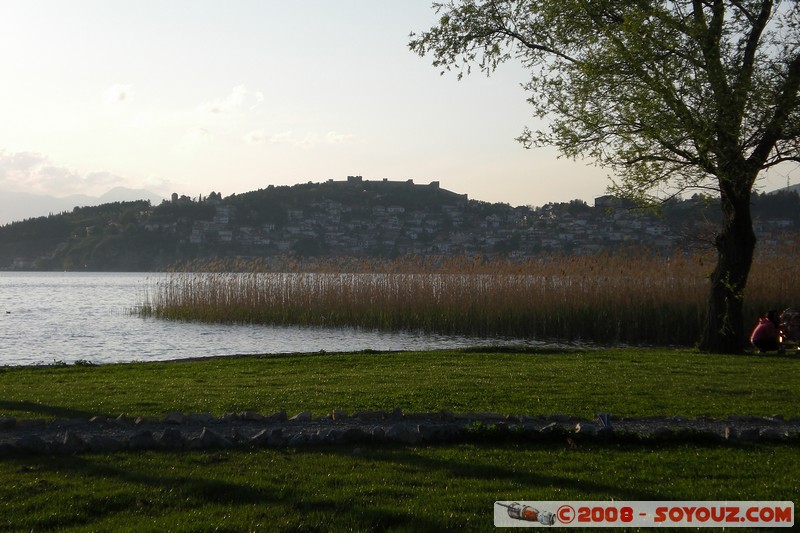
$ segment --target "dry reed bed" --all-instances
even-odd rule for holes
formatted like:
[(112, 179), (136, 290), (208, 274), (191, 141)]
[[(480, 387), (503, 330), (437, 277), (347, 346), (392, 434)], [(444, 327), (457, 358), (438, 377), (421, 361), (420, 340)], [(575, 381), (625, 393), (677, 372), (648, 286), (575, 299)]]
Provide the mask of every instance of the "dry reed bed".
[[(223, 322), (341, 326), (487, 336), (588, 341), (610, 343), (691, 345), (699, 339), (708, 293), (708, 277), (714, 265), (713, 255), (677, 253), (670, 257), (642, 254), (634, 256), (551, 256), (524, 261), (471, 258), (436, 258), (408, 257), (393, 261), (333, 260), (311, 264), (258, 260), (217, 262), (188, 265), (187, 271), (168, 274), (143, 296), (142, 314), (170, 319)], [(754, 263), (746, 300), (746, 317), (754, 322), (759, 314), (769, 308), (780, 309), (799, 302), (797, 254), (787, 251), (780, 254), (765, 254)]]

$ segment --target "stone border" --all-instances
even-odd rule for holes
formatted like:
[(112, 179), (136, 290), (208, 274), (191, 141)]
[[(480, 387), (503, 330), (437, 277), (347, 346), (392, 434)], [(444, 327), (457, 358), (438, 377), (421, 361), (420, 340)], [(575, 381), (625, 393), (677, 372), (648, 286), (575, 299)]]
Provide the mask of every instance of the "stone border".
[(614, 419), (607, 415), (588, 420), (555, 414), (536, 417), (490, 413), (403, 413), (400, 408), (391, 412), (379, 411), (349, 413), (337, 410), (329, 415), (314, 418), (308, 410), (289, 418), (285, 411), (269, 415), (252, 412), (229, 413), (217, 418), (210, 414), (186, 414), (174, 412), (161, 419), (120, 417), (42, 421), (0, 417), (0, 457), (29, 454), (75, 454), (91, 452), (103, 453), (127, 450), (200, 450), (234, 448), (293, 447), (313, 445), (355, 445), (377, 443), (412, 445), (448, 442), (464, 442), (487, 439), (506, 440), (514, 438), (532, 442), (636, 442), (651, 443), (692, 442), (714, 444), (756, 442), (785, 442), (800, 443), (800, 419), (785, 420), (781, 417), (731, 416), (725, 419), (669, 417), (629, 418)]

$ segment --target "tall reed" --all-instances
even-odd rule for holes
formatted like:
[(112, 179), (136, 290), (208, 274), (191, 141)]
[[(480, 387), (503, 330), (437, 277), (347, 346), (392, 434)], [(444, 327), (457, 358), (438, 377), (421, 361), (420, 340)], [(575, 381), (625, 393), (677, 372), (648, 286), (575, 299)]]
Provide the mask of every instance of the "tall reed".
[[(346, 326), (391, 330), (415, 330), (439, 333), (608, 343), (693, 345), (702, 331), (709, 285), (708, 278), (715, 261), (713, 255), (676, 253), (668, 258), (644, 253), (638, 255), (550, 256), (524, 261), (461, 257), (407, 257), (393, 261), (339, 259), (298, 264), (288, 260), (230, 260), (187, 265), (157, 281), (152, 294), (147, 291), (141, 314), (170, 319), (220, 322)], [(796, 249), (776, 254), (761, 254), (754, 263), (746, 299), (745, 317), (753, 324), (761, 312), (800, 303)]]

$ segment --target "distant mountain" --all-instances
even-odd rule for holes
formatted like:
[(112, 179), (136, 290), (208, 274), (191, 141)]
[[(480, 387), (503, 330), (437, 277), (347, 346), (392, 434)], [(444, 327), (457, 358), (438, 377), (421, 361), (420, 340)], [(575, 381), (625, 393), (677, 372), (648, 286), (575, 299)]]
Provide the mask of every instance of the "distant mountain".
[(163, 197), (144, 189), (132, 189), (124, 187), (115, 187), (98, 198), (99, 203), (106, 203), (130, 201), (143, 200), (148, 200), (155, 205), (159, 203), (163, 200)]
[(69, 211), (76, 207), (93, 206), (108, 203), (125, 201), (148, 200), (155, 205), (162, 201), (162, 197), (145, 189), (133, 189), (122, 187), (117, 187), (98, 197), (83, 195), (72, 195), (64, 197), (59, 197), (21, 192), (12, 192), (0, 191), (0, 226), (16, 221)]
[(796, 192), (800, 195), (800, 184), (795, 184), (785, 187), (784, 187), (775, 191), (773, 191), (774, 193), (781, 192)]

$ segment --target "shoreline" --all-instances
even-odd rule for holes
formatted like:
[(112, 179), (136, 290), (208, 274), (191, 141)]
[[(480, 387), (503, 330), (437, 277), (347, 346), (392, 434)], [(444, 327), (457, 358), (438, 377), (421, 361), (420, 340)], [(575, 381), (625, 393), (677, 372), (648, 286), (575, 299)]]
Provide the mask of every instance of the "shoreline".
[(682, 350), (691, 349), (684, 347), (624, 346), (602, 346), (589, 344), (581, 345), (563, 343), (541, 344), (511, 344), (492, 345), (478, 344), (471, 346), (463, 346), (421, 349), (412, 348), (406, 349), (377, 349), (367, 348), (361, 349), (328, 351), (324, 350), (251, 353), (239, 353), (182, 357), (165, 359), (129, 360), (114, 362), (96, 362), (85, 359), (78, 359), (69, 363), (60, 360), (50, 363), (21, 364), (17, 365), (0, 363), (0, 370), (6, 368), (20, 369), (33, 368), (95, 367), (134, 364), (200, 362), (217, 360), (253, 358), (258, 359), (292, 357), (330, 356), (343, 355), (371, 355), (386, 354), (452, 352), (475, 353), (510, 353), (550, 355), (564, 353), (566, 354), (607, 349), (651, 349), (656, 348)]
[[(694, 347), (675, 346), (627, 345), (604, 346), (590, 343), (582, 344), (556, 343), (548, 344), (510, 344), (482, 345), (420, 349), (362, 349), (329, 351), (325, 350), (252, 353), (241, 353), (182, 357), (165, 359), (137, 360), (127, 360), (115, 362), (96, 362), (85, 359), (78, 359), (69, 363), (55, 359), (53, 363), (15, 364), (7, 364), (0, 362), (0, 372), (4, 369), (34, 369), (84, 367), (98, 367), (120, 365), (172, 363), (193, 363), (220, 360), (228, 360), (252, 358), (257, 359), (274, 359), (290, 357), (304, 357), (350, 355), (366, 355), (449, 352), (472, 353), (514, 353), (532, 355), (572, 354), (608, 350), (670, 350), (694, 352), (700, 355), (706, 355)], [(728, 357), (750, 357), (784, 359), (800, 359), (800, 346), (796, 350), (780, 352), (775, 351), (763, 353), (753, 349), (746, 349), (742, 354), (730, 355)]]

